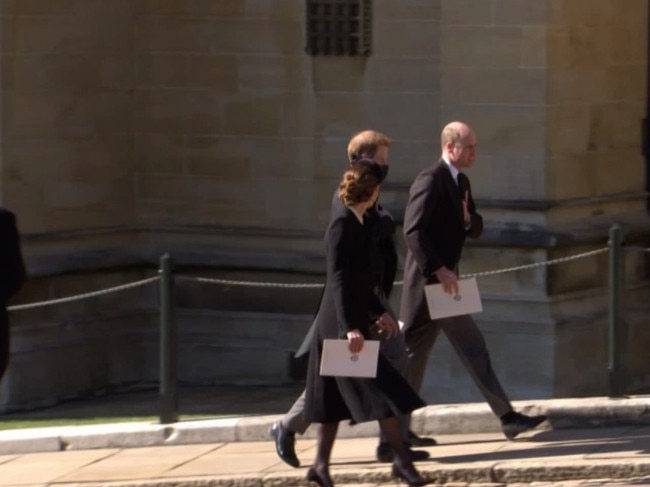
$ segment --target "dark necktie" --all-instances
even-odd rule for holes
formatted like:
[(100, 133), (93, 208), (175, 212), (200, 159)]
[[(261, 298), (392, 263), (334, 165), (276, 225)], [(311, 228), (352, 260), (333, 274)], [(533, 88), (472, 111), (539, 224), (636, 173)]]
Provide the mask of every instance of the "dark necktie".
[(468, 189), (468, 182), (467, 178), (464, 174), (460, 173), (459, 173), (457, 178), (458, 186), (459, 191), (461, 196), (461, 200), (465, 199), (465, 194)]

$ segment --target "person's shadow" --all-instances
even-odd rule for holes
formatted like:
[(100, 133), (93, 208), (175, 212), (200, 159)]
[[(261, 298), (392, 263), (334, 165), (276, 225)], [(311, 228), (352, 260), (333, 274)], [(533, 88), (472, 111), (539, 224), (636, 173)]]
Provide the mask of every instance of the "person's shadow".
[[(592, 459), (633, 458), (637, 457), (641, 459), (645, 455), (650, 455), (650, 426), (637, 426), (632, 425), (605, 428), (577, 429), (566, 429), (542, 431), (531, 436), (527, 436), (510, 442), (505, 441), (499, 449), (484, 452), (446, 456), (434, 455), (433, 460), (440, 463), (453, 464), (482, 461), (519, 460), (538, 458), (581, 456), (587, 455)], [(464, 443), (465, 445), (477, 444), (484, 441)], [(620, 455), (626, 452), (630, 455)]]

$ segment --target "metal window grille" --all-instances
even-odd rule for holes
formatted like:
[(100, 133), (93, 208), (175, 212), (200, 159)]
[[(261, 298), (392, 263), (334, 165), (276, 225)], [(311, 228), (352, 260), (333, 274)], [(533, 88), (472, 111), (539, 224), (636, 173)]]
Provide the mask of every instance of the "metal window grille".
[(315, 56), (326, 56), (330, 55), (341, 56), (369, 56), (371, 52), (371, 12), (372, 0), (307, 0), (306, 11), (306, 53)]

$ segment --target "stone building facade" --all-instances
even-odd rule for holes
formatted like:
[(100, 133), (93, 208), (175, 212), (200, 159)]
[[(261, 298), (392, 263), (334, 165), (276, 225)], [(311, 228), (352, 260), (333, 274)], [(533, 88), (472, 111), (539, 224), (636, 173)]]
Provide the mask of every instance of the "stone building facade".
[[(323, 282), (322, 238), (333, 188), (345, 163), (345, 145), (351, 133), (370, 126), (392, 137), (390, 178), (381, 199), (400, 221), (410, 181), (439, 155), (439, 129), (448, 121), (461, 118), (476, 129), (480, 146), (476, 165), (469, 174), (487, 228), (484, 236), (465, 251), (461, 272), (476, 272), (539, 262), (606, 246), (609, 226), (619, 222), (629, 240), (644, 243), (648, 232), (644, 159), (641, 154), (641, 121), (646, 115), (648, 4), (640, 0), (372, 0), (372, 52), (370, 56), (311, 56), (304, 53), (306, 0), (1, 0), (0, 202), (18, 213), (31, 280), (16, 303), (33, 302), (108, 287), (154, 275), (159, 255), (170, 251), (182, 272), (257, 282)], [(479, 279), (486, 311), (476, 318), (484, 329), (496, 370), (513, 399), (607, 394), (607, 254), (602, 254), (557, 265), (510, 272)], [(110, 386), (157, 381), (157, 289), (152, 285), (99, 298), (14, 313), (12, 365), (2, 387), (0, 406), (7, 409), (45, 403)], [(194, 383), (228, 382), (274, 384), (289, 380), (289, 355), (300, 340), (318, 301), (318, 289), (203, 285), (185, 282), (178, 285), (179, 379)], [(625, 322), (627, 326), (626, 363), (630, 393), (650, 388), (649, 333), (644, 323), (649, 299), (643, 253), (629, 252), (626, 264)], [(423, 395), (431, 402), (481, 400), (460, 363), (442, 337), (432, 359)]]

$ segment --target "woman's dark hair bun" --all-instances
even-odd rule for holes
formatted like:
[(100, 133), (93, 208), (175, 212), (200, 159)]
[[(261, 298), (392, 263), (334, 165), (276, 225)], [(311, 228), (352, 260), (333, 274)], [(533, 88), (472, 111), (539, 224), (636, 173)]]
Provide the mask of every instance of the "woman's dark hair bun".
[(381, 165), (374, 160), (369, 158), (362, 158), (353, 162), (353, 165), (361, 165), (365, 166), (369, 168), (373, 174), (378, 180), (381, 183), (385, 177), (385, 173), (382, 169)]

